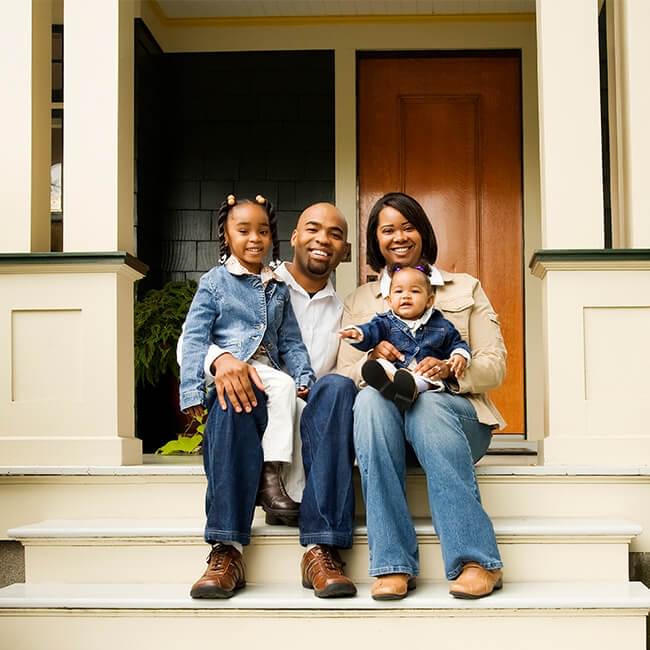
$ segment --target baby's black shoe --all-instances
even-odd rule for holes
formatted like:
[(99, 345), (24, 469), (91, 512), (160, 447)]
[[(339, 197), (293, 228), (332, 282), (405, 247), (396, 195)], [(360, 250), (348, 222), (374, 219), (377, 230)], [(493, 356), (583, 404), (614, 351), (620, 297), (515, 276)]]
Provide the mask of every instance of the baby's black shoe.
[(394, 401), (395, 395), (395, 390), (392, 382), (382, 365), (377, 360), (369, 360), (364, 363), (361, 369), (361, 373), (364, 380), (367, 384), (380, 392), (382, 396), (391, 401)]
[(409, 371), (404, 369), (398, 369), (393, 379), (394, 402), (401, 411), (405, 411), (411, 408), (411, 407), (416, 400), (419, 394), (413, 374)]

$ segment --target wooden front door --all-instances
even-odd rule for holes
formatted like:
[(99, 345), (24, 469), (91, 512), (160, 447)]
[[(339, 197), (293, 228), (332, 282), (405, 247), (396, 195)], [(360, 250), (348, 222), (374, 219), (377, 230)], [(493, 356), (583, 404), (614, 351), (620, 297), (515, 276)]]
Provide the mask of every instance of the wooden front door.
[(524, 378), (523, 267), (521, 123), (520, 57), (506, 52), (500, 55), (360, 57), (358, 69), (359, 180), (360, 200), (360, 277), (364, 282), (372, 271), (366, 264), (366, 224), (371, 205), (387, 191), (404, 191), (420, 201), (432, 222), (439, 244), (438, 266), (452, 272), (465, 272), (478, 277), (500, 318), (508, 353), (507, 376), (504, 386), (490, 394), (508, 423), (507, 433), (525, 433)]

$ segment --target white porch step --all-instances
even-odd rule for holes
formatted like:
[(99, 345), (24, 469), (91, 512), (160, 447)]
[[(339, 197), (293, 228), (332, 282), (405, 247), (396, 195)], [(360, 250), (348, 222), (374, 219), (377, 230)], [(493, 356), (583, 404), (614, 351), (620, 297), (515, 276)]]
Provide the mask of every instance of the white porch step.
[(250, 585), (231, 600), (196, 601), (189, 598), (187, 584), (123, 584), (105, 585), (17, 584), (0, 590), (0, 637), (4, 647), (14, 650), (113, 650), (117, 647), (168, 650), (214, 641), (215, 645), (246, 648), (256, 645), (261, 638), (268, 650), (330, 650), (333, 644), (345, 647), (363, 646), (376, 648), (419, 647), (423, 643), (448, 650), (543, 650), (608, 650), (614, 647), (636, 650), (645, 649), (645, 617), (650, 607), (650, 593), (641, 583), (506, 583), (503, 590), (484, 600), (460, 601), (448, 596), (446, 585), (422, 582), (406, 600), (378, 603), (369, 598), (369, 584), (362, 584), (357, 598), (329, 600), (316, 599), (310, 591), (286, 585)]
[[(204, 468), (196, 464), (143, 465), (128, 467), (96, 467), (18, 468), (0, 467), (0, 539), (7, 539), (7, 530), (45, 519), (76, 519), (102, 517), (135, 519), (163, 515), (167, 517), (202, 517), (205, 489)], [(483, 502), (491, 517), (610, 517), (639, 521), (644, 531), (632, 541), (631, 551), (650, 551), (650, 467), (640, 466), (625, 468), (567, 466), (497, 466), (478, 464), (477, 473)], [(412, 512), (415, 517), (429, 517), (424, 476), (414, 471), (408, 477), (407, 488)], [(357, 498), (357, 512), (363, 515), (363, 501)]]
[[(191, 583), (202, 572), (208, 548), (203, 541), (203, 518), (171, 518), (167, 519), (107, 519), (46, 521), (13, 529), (8, 534), (25, 546), (26, 580), (31, 583), (82, 583), (90, 581), (100, 583), (137, 582)], [(494, 524), (508, 579), (513, 582), (571, 580), (580, 581), (627, 581), (629, 542), (641, 531), (640, 526), (625, 520), (605, 518), (519, 517), (496, 517)], [(299, 565), (303, 550), (299, 543), (297, 529), (280, 526), (268, 526), (256, 521), (251, 545), (245, 551), (248, 579), (263, 584), (283, 583), (294, 584), (299, 580)], [(415, 519), (420, 548), (421, 572), (423, 579), (444, 581), (444, 574), (438, 541), (429, 520)], [(368, 564), (367, 533), (365, 526), (356, 526), (354, 547), (342, 553), (347, 564), (346, 573), (356, 581), (367, 580)]]

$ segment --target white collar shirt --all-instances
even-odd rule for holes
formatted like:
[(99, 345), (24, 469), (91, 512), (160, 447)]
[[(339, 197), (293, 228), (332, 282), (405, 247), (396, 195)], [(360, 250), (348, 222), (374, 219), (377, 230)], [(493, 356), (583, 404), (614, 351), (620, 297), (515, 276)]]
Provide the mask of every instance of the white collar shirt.
[(418, 319), (405, 319), (396, 314), (392, 309), (391, 312), (395, 318), (406, 324), (409, 329), (413, 335), (416, 333), (419, 327), (427, 323), (433, 314), (434, 308), (430, 306)]
[(299, 325), (303, 341), (308, 351), (312, 367), (317, 377), (333, 372), (336, 365), (339, 343), (338, 331), (340, 326), (343, 309), (343, 305), (335, 292), (332, 282), (328, 280), (326, 286), (310, 298), (309, 294), (295, 279), (287, 268), (286, 263), (282, 263), (275, 271), (275, 275), (285, 282), (290, 291), (291, 303)]
[(259, 274), (255, 274), (242, 265), (239, 259), (233, 255), (230, 255), (225, 262), (224, 265), (231, 274), (236, 276), (251, 275), (258, 275), (265, 287), (271, 279), (274, 279), (282, 281), (282, 278), (279, 278), (269, 266), (263, 266)]

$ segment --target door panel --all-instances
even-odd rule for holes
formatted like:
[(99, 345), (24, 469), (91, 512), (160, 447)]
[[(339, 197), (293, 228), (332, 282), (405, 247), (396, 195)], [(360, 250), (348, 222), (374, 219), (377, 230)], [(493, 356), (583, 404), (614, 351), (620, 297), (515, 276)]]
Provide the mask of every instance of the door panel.
[(361, 240), (360, 253), (362, 282), (373, 272), (366, 264), (365, 237), (368, 213), (373, 203), (386, 192), (400, 190), (412, 195), (420, 201), (431, 220), (439, 242), (438, 266), (453, 272), (466, 272), (479, 277), (500, 318), (508, 351), (508, 372), (506, 383), (491, 395), (509, 423), (506, 433), (525, 432), (524, 396), (523, 279), (520, 65), (519, 57), (507, 54), (503, 56), (362, 58), (359, 62), (359, 171)]

